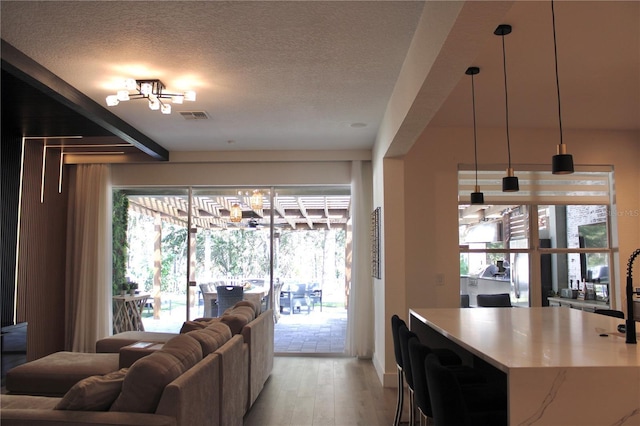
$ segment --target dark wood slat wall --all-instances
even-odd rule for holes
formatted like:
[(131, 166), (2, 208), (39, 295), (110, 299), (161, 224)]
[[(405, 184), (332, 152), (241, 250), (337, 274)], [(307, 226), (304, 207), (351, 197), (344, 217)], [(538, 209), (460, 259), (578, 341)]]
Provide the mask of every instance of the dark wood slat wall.
[(28, 321), (27, 350), (27, 360), (32, 360), (64, 349), (66, 243), (68, 187), (63, 188), (62, 194), (58, 193), (58, 184), (60, 153), (56, 150), (47, 150), (46, 163), (44, 202), (40, 201), (43, 146), (42, 141), (30, 141), (25, 145), (23, 190), (21, 208), (19, 249), (17, 274), (18, 278), (17, 310), (19, 322)]
[(15, 278), (16, 247), (17, 239), (17, 226), (19, 191), (21, 146), (21, 136), (3, 122), (1, 137), (1, 185), (0, 189), (2, 199), (1, 203), (0, 231), (2, 236), (1, 241), (0, 268), (0, 314), (2, 327), (14, 324)]

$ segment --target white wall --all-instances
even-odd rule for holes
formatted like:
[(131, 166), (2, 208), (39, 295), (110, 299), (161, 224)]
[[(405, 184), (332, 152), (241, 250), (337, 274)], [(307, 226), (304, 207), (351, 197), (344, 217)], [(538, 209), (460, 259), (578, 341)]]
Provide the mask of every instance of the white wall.
[(117, 164), (112, 164), (112, 185), (117, 186), (166, 186), (185, 185), (202, 186), (206, 185), (229, 186), (247, 186), (322, 185), (349, 185), (351, 181), (351, 161), (341, 161), (318, 162), (307, 161), (305, 162), (275, 162), (181, 163)]

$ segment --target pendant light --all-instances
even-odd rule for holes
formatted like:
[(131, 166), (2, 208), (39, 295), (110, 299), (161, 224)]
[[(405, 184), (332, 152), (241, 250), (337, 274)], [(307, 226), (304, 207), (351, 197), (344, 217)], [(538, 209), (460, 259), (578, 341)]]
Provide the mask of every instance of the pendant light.
[(259, 190), (254, 190), (250, 198), (250, 204), (252, 209), (255, 210), (259, 210), (263, 208), (263, 195), (261, 191)]
[(475, 170), (475, 190), (471, 193), (470, 198), (471, 204), (484, 204), (484, 194), (480, 192), (480, 188), (478, 184), (478, 172), (477, 149), (477, 138), (476, 121), (475, 98), (474, 75), (477, 75), (481, 70), (477, 67), (470, 67), (466, 70), (465, 74), (471, 76), (472, 100), (473, 121), (474, 139), (474, 148)]
[(233, 223), (237, 223), (241, 221), (242, 219), (242, 210), (239, 204), (236, 203), (231, 206), (230, 213), (230, 221)]
[(555, 72), (557, 95), (558, 118), (560, 134), (560, 142), (557, 147), (557, 155), (554, 155), (552, 159), (552, 174), (570, 174), (574, 172), (573, 156), (567, 153), (566, 146), (563, 141), (563, 135), (561, 109), (560, 94), (558, 70), (557, 48), (555, 18), (554, 1), (551, 0), (552, 21), (554, 48)]
[(502, 192), (515, 192), (519, 191), (519, 184), (517, 176), (514, 175), (514, 171), (511, 165), (510, 140), (509, 130), (508, 101), (507, 81), (506, 62), (506, 56), (504, 40), (504, 36), (510, 34), (512, 30), (512, 26), (505, 24), (500, 24), (493, 33), (496, 35), (501, 36), (502, 40), (503, 64), (505, 99), (506, 132), (507, 143), (508, 161), (507, 176), (502, 179)]

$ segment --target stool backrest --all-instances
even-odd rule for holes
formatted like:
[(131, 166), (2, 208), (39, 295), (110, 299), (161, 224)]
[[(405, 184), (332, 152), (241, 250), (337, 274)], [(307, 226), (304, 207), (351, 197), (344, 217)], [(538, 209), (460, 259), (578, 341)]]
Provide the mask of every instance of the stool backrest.
[(402, 354), (400, 346), (399, 333), (399, 328), (402, 324), (406, 327), (405, 321), (401, 319), (398, 315), (394, 314), (391, 318), (391, 323), (392, 335), (394, 347), (394, 352), (397, 366), (402, 369), (403, 365)]
[(477, 294), (477, 307), (512, 307), (509, 293), (503, 293), (499, 294)]

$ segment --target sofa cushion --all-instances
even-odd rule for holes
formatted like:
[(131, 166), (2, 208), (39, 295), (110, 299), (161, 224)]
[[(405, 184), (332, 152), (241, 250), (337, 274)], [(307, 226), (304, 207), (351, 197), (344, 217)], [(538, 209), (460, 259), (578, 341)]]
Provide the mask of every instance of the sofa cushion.
[(140, 359), (133, 364), (125, 376), (121, 391), (119, 395), (111, 406), (109, 411), (154, 413), (166, 385), (170, 383), (186, 371), (183, 362), (170, 353), (158, 351), (150, 355)]
[(238, 302), (234, 305), (235, 307), (242, 306), (248, 306), (252, 308), (254, 312), (254, 318), (258, 316), (260, 314), (261, 308), (260, 304), (256, 303), (252, 300), (243, 300), (239, 302)]
[(185, 371), (192, 367), (197, 363), (202, 360), (203, 356), (201, 346), (199, 342), (191, 336), (184, 334), (179, 334), (165, 343), (159, 352), (164, 352), (173, 355), (183, 363)]
[(209, 322), (193, 320), (191, 321), (185, 321), (182, 326), (180, 330), (180, 334), (185, 334), (189, 332), (203, 329), (207, 327), (208, 323)]
[(63, 410), (100, 411), (107, 411), (118, 396), (120, 394), (125, 375), (128, 369), (124, 368), (105, 375), (92, 376), (82, 380), (74, 385), (56, 405), (54, 409)]
[(216, 322), (205, 329), (188, 332), (187, 335), (192, 337), (200, 343), (203, 354), (203, 358), (214, 352), (228, 341), (231, 337), (231, 331), (227, 325), (220, 322)]
[(255, 311), (252, 306), (240, 305), (236, 305), (231, 311), (230, 313), (236, 315), (241, 315), (246, 316), (249, 322), (255, 319), (256, 318)]
[[(27, 409), (48, 410), (52, 410), (61, 400), (61, 398), (56, 397), (21, 395), (2, 394), (0, 397), (0, 408), (3, 410), (23, 410)], [(6, 420), (5, 415), (8, 411), (4, 411), (2, 414), (2, 419), (1, 423)]]
[(18, 366), (8, 371), (6, 379), (6, 388), (9, 393), (50, 396), (64, 396), (77, 382), (90, 376), (107, 374), (119, 369), (119, 354), (103, 353), (99, 354), (61, 351)]
[(220, 322), (224, 323), (230, 328), (232, 335), (235, 335), (241, 333), (243, 327), (251, 321), (244, 315), (236, 315), (229, 312), (220, 317)]

